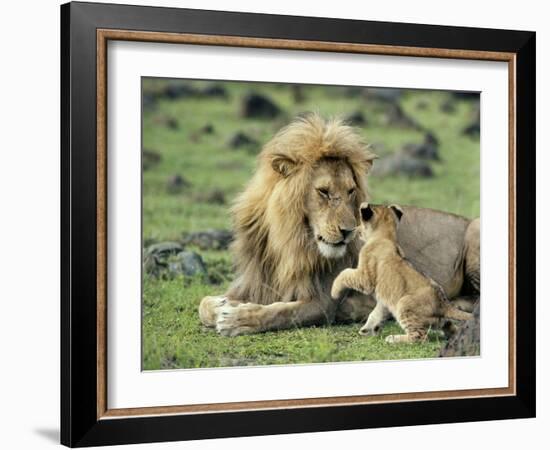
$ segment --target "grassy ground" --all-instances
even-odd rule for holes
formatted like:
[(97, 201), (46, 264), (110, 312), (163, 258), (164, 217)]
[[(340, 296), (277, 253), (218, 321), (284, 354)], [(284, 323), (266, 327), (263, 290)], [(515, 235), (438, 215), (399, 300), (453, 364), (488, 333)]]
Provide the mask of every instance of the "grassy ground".
[[(311, 86), (304, 90), (305, 100), (297, 105), (287, 86), (243, 83), (224, 83), (229, 98), (189, 98), (174, 100), (159, 98), (155, 108), (144, 110), (143, 147), (160, 153), (161, 161), (143, 172), (143, 243), (181, 240), (185, 232), (232, 228), (227, 206), (251, 176), (259, 147), (232, 150), (226, 143), (235, 132), (242, 131), (262, 143), (297, 113), (314, 110), (326, 115), (340, 114), (345, 116), (360, 109), (370, 122), (360, 130), (378, 155), (387, 155), (406, 142), (420, 142), (424, 135), (415, 129), (397, 129), (384, 125), (379, 104), (367, 102), (359, 96), (345, 96), (342, 89)], [(196, 308), (202, 296), (223, 293), (232, 278), (230, 253), (226, 251), (205, 251), (190, 247), (203, 257), (209, 272), (220, 272), (219, 284), (209, 284), (199, 277), (160, 279), (145, 275), (143, 282), (143, 369), (155, 369), (364, 360), (420, 358), (435, 356), (444, 341), (435, 331), (426, 343), (391, 346), (384, 343), (383, 337), (400, 329), (394, 324), (386, 326), (381, 337), (365, 338), (358, 335), (359, 324), (307, 328), (233, 338), (218, 337), (213, 330), (202, 328)], [(409, 91), (399, 100), (404, 110), (439, 139), (442, 162), (431, 164), (436, 176), (430, 179), (412, 179), (401, 177), (372, 177), (370, 184), (372, 199), (377, 202), (391, 202), (436, 208), (472, 217), (479, 214), (479, 140), (465, 136), (460, 132), (471, 120), (473, 102), (456, 100), (454, 113), (442, 113), (439, 106), (448, 99), (448, 93)], [(242, 119), (239, 115), (239, 101), (250, 89), (269, 95), (284, 111), (283, 117), (273, 120)], [(174, 194), (167, 191), (167, 179), (176, 174), (183, 176), (191, 185)], [(164, 86), (165, 80), (144, 80), (144, 92), (154, 92)], [(225, 205), (208, 200), (214, 191), (223, 192), (226, 201)], [(204, 134), (199, 131), (207, 123), (214, 127), (213, 134)], [(177, 119), (177, 125), (166, 126), (169, 118)], [(209, 84), (194, 82), (194, 87), (201, 88)]]

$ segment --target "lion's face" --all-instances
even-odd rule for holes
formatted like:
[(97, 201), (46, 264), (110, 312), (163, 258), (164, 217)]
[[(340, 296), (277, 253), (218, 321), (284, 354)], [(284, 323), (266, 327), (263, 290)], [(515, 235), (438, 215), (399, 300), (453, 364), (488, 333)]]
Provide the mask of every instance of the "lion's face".
[(307, 195), (306, 208), (307, 219), (317, 246), (321, 254), (327, 258), (340, 258), (345, 255), (349, 242), (354, 238), (355, 230), (358, 224), (358, 213), (357, 186), (351, 169), (345, 161), (337, 159), (322, 159), (314, 169), (311, 187)]

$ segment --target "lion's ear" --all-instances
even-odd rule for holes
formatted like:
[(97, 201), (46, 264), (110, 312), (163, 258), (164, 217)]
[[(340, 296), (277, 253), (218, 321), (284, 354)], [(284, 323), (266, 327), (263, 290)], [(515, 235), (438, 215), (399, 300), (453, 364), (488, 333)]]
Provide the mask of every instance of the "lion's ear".
[(370, 173), (373, 167), (375, 159), (379, 159), (379, 156), (371, 151), (370, 146), (367, 150), (366, 162), (367, 168), (367, 173)]
[(393, 205), (389, 205), (389, 206), (395, 214), (398, 220), (399, 221), (400, 221), (403, 215), (403, 210), (399, 205), (391, 204)]
[(275, 155), (272, 160), (271, 163), (273, 169), (284, 177), (288, 177), (290, 175), (296, 170), (297, 164), (296, 162), (286, 156), (282, 155)]

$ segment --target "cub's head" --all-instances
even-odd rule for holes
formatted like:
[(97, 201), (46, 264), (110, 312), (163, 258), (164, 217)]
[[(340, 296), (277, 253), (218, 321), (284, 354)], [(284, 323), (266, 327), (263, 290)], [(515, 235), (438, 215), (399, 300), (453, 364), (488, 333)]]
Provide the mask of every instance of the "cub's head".
[(362, 239), (365, 240), (369, 239), (374, 233), (380, 234), (395, 240), (397, 226), (403, 214), (403, 211), (401, 207), (397, 205), (375, 205), (364, 202), (360, 205), (361, 225), (360, 233)]

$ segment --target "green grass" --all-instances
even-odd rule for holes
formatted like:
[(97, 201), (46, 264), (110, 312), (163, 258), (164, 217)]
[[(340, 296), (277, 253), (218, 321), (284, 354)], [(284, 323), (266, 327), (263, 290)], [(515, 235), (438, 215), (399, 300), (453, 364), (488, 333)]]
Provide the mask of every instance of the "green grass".
[[(230, 229), (229, 204), (253, 173), (256, 151), (229, 148), (226, 141), (240, 129), (263, 144), (294, 115), (312, 109), (326, 115), (347, 115), (356, 110), (363, 111), (370, 123), (360, 131), (381, 157), (390, 153), (406, 142), (420, 142), (424, 134), (418, 131), (391, 128), (383, 125), (379, 106), (356, 96), (351, 98), (342, 95), (342, 89), (311, 86), (304, 89), (306, 101), (295, 105), (289, 87), (267, 84), (225, 83), (229, 99), (190, 98), (174, 101), (160, 100), (156, 109), (144, 111), (143, 147), (158, 152), (162, 158), (159, 163), (143, 173), (143, 238), (146, 243), (181, 239), (184, 233), (212, 228)], [(146, 276), (143, 282), (143, 368), (147, 370), (179, 368), (418, 358), (435, 357), (444, 340), (439, 333), (431, 333), (427, 342), (418, 344), (387, 345), (382, 338), (400, 330), (397, 324), (387, 324), (381, 337), (366, 338), (357, 334), (361, 324), (305, 328), (232, 338), (220, 337), (213, 330), (203, 328), (198, 317), (197, 306), (203, 296), (223, 293), (231, 279), (231, 255), (226, 251), (203, 251), (194, 249), (201, 254), (210, 272), (222, 271), (221, 284), (208, 284), (201, 278), (158, 279)], [(445, 92), (408, 91), (400, 102), (404, 110), (439, 138), (442, 162), (431, 164), (436, 176), (431, 179), (412, 179), (401, 177), (371, 177), (370, 188), (373, 201), (415, 205), (440, 209), (472, 217), (479, 215), (479, 140), (462, 135), (461, 131), (471, 118), (473, 103), (457, 100), (454, 114), (441, 113), (439, 106), (449, 97)], [(285, 112), (284, 117), (271, 121), (242, 119), (239, 115), (239, 100), (250, 88), (269, 95)], [(176, 194), (167, 193), (166, 182), (174, 174), (181, 174), (192, 185)], [(208, 203), (203, 196), (214, 189), (224, 191), (227, 205)], [(149, 91), (162, 87), (166, 80), (144, 80), (144, 88)], [(171, 129), (162, 124), (162, 118), (176, 117), (180, 128)], [(208, 122), (214, 126), (215, 133), (201, 135), (197, 131)], [(428, 105), (422, 111), (416, 107), (420, 99)], [(192, 82), (199, 87), (208, 83)]]
[(274, 364), (281, 364), (368, 360), (422, 358), (435, 356), (443, 341), (439, 332), (430, 333), (428, 341), (422, 344), (389, 345), (383, 339), (390, 334), (400, 333), (400, 327), (394, 323), (386, 325), (380, 337), (363, 337), (358, 334), (361, 324), (312, 327), (230, 338), (218, 336), (213, 330), (202, 327), (198, 317), (197, 310), (200, 299), (211, 291), (210, 287), (198, 282), (192, 282), (182, 289), (186, 281), (181, 278), (160, 282), (147, 277), (144, 284), (144, 302), (143, 325), (145, 333), (144, 346), (144, 369), (165, 369)]

